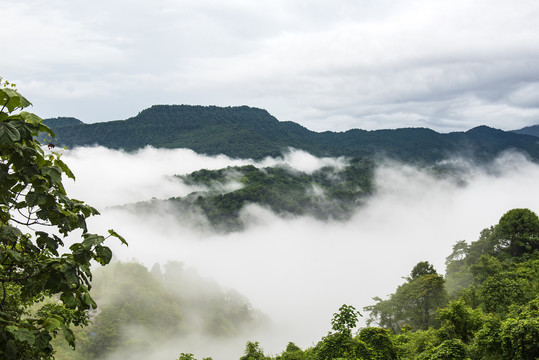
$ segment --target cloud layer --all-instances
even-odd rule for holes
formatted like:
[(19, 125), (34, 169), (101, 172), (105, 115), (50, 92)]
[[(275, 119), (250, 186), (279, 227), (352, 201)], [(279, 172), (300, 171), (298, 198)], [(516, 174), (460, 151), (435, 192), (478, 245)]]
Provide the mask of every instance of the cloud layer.
[(433, 3), (425, 0), (381, 1), (224, 0), (159, 0), (151, 2), (116, 0), (104, 2), (100, 0), (86, 4), (64, 0), (40, 1), (0, 0), (4, 27), (17, 30), (17, 36), (1, 37), (0, 46), (8, 56), (2, 57), (2, 76), (19, 84), (19, 88), (35, 105), (35, 111), (42, 116), (75, 116), (86, 122), (124, 119), (153, 104), (247, 105), (265, 108), (279, 119), (298, 122), (313, 130), (344, 130), (355, 127), (369, 129), (425, 126), (441, 131), (466, 130), (480, 123), (507, 130), (539, 123), (539, 51), (536, 45), (539, 38), (539, 3), (532, 1), (446, 1)]
[[(329, 331), (331, 315), (344, 303), (361, 308), (372, 303), (372, 297), (390, 294), (418, 261), (428, 260), (443, 274), (445, 257), (450, 254), (452, 245), (459, 240), (476, 241), (481, 230), (496, 223), (507, 210), (518, 207), (526, 207), (539, 212), (539, 190), (535, 182), (539, 175), (539, 167), (516, 154), (507, 154), (484, 169), (474, 168), (462, 161), (461, 181), (438, 179), (422, 169), (389, 162), (379, 167), (376, 173), (376, 194), (346, 222), (321, 222), (308, 217), (283, 219), (257, 206), (248, 207), (243, 214), (250, 224), (244, 232), (223, 235), (197, 230), (179, 221), (174, 212), (168, 209), (149, 215), (106, 207), (144, 198), (176, 196), (190, 192), (189, 188), (170, 180), (171, 175), (187, 173), (200, 168), (219, 168), (234, 164), (254, 163), (250, 160), (232, 160), (225, 157), (212, 158), (198, 155), (188, 150), (158, 150), (150, 148), (131, 154), (100, 148), (82, 148), (65, 152), (64, 158), (78, 177), (76, 182), (68, 182), (68, 193), (98, 206), (103, 214), (91, 222), (92, 228), (104, 231), (112, 227), (128, 239), (129, 248), (110, 242), (117, 257), (122, 260), (136, 259), (150, 267), (156, 262), (178, 260), (217, 280), (223, 286), (233, 288), (248, 297), (253, 305), (270, 316), (276, 327), (276, 331), (250, 340), (260, 340), (265, 350), (275, 353), (284, 349), (289, 340), (303, 347), (309, 346)], [(266, 159), (263, 164), (284, 164), (298, 168), (310, 160), (309, 170), (332, 162), (338, 165), (343, 159), (318, 159), (302, 152), (292, 152), (284, 159)], [(192, 342), (176, 352), (194, 352)]]

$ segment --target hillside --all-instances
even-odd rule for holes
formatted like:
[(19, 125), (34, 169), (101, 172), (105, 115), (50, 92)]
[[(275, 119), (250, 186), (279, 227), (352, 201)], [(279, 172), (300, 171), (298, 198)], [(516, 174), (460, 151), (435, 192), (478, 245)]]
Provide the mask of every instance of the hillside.
[(277, 156), (290, 147), (304, 150), (319, 156), (339, 156), (362, 157), (385, 156), (404, 161), (419, 162), (432, 162), (446, 158), (451, 154), (457, 154), (483, 161), (492, 159), (505, 150), (514, 149), (528, 153), (534, 159), (539, 159), (539, 146), (536, 137), (498, 130), (483, 126), (464, 132), (442, 134), (426, 128), (410, 128), (370, 131), (354, 129), (343, 132), (313, 132), (293, 122), (281, 122), (264, 110), (245, 106), (231, 107), (176, 105), (156, 105), (129, 119), (90, 124), (86, 124), (72, 118), (46, 119), (45, 123), (53, 129), (57, 136), (51, 142), (70, 147), (98, 144), (107, 147), (132, 151), (149, 145), (161, 148), (187, 148), (210, 155), (223, 154), (234, 157), (259, 159), (268, 156)]
[(539, 125), (534, 125), (532, 126), (525, 127), (523, 128), (518, 130), (514, 130), (513, 132), (519, 134), (530, 135), (534, 136), (539, 137)]
[(164, 200), (155, 199), (125, 206), (125, 208), (150, 214), (165, 206), (171, 211), (176, 210), (175, 219), (188, 219), (188, 223), (195, 227), (211, 226), (213, 230), (224, 232), (241, 231), (245, 227), (240, 212), (249, 204), (254, 204), (271, 209), (274, 213), (284, 217), (307, 215), (322, 220), (348, 220), (352, 214), (373, 192), (373, 173), (375, 164), (368, 160), (353, 159), (342, 169), (326, 166), (310, 174), (284, 167), (272, 167), (258, 168), (252, 165), (229, 167), (217, 170), (199, 170), (187, 175), (176, 176), (176, 179), (186, 184), (196, 186), (202, 189), (183, 197), (177, 197)]

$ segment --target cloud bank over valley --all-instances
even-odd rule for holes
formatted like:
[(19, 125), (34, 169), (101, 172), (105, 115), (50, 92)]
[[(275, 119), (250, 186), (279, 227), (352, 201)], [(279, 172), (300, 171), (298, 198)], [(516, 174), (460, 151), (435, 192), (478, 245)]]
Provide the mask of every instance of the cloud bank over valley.
[[(136, 260), (151, 268), (153, 264), (176, 260), (196, 269), (201, 275), (210, 277), (226, 288), (233, 288), (248, 298), (253, 306), (269, 316), (276, 329), (273, 333), (243, 340), (260, 340), (264, 349), (270, 352), (280, 351), (290, 340), (302, 347), (309, 346), (327, 332), (331, 316), (344, 302), (360, 308), (373, 303), (372, 297), (390, 294), (417, 262), (427, 260), (441, 273), (445, 271), (444, 260), (458, 240), (476, 241), (481, 230), (496, 223), (507, 210), (526, 207), (534, 211), (539, 211), (538, 165), (515, 153), (507, 153), (485, 167), (478, 168), (457, 159), (451, 161), (459, 166), (458, 178), (439, 176), (431, 171), (388, 161), (377, 166), (374, 179), (374, 194), (345, 221), (321, 221), (308, 216), (281, 217), (257, 205), (248, 205), (240, 215), (247, 225), (243, 231), (224, 234), (195, 228), (167, 207), (148, 215), (114, 206), (128, 203), (186, 195), (198, 189), (185, 185), (172, 176), (186, 174), (199, 169), (218, 169), (233, 165), (284, 166), (307, 172), (329, 165), (339, 167), (346, 165), (346, 159), (316, 158), (304, 152), (293, 150), (282, 158), (269, 158), (257, 163), (252, 160), (202, 156), (186, 149), (166, 150), (147, 148), (134, 153), (91, 147), (65, 151), (63, 158), (77, 176), (76, 182), (66, 181), (67, 193), (97, 207), (103, 214), (90, 222), (92, 229), (102, 231), (113, 228), (128, 240), (129, 248), (110, 242), (117, 259), (124, 261)], [(177, 349), (177, 353), (193, 350)]]

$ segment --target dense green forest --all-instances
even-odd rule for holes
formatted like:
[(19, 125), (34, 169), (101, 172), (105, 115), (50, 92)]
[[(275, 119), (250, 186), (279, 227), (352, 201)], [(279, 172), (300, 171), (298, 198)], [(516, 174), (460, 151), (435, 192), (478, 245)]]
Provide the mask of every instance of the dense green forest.
[[(177, 176), (178, 180), (202, 189), (183, 197), (172, 198), (164, 201), (156, 199), (124, 207), (152, 213), (157, 207), (170, 206), (177, 211), (177, 215), (187, 217), (192, 227), (197, 225), (195, 214), (202, 213), (214, 230), (226, 232), (241, 230), (244, 226), (240, 213), (247, 204), (257, 204), (268, 208), (277, 214), (284, 216), (310, 215), (318, 219), (326, 220), (330, 219), (347, 220), (352, 213), (373, 191), (373, 182), (374, 161), (362, 159), (354, 159), (342, 168), (326, 166), (310, 174), (286, 167), (272, 167), (258, 168), (252, 165), (229, 167), (217, 170), (199, 170), (187, 175)], [(198, 226), (207, 226), (206, 222), (200, 222)]]
[(378, 157), (382, 156), (408, 162), (421, 163), (431, 163), (445, 159), (451, 155), (458, 155), (479, 161), (490, 161), (505, 150), (515, 150), (527, 153), (532, 159), (539, 160), (539, 145), (535, 136), (507, 132), (483, 126), (466, 131), (443, 134), (424, 128), (410, 128), (370, 131), (354, 129), (343, 132), (313, 132), (293, 122), (281, 122), (264, 110), (245, 106), (229, 107), (175, 105), (156, 105), (142, 111), (136, 116), (129, 119), (90, 124), (85, 124), (73, 118), (57, 118), (44, 121), (55, 133), (55, 137), (41, 137), (42, 141), (70, 147), (96, 144), (115, 149), (135, 150), (149, 145), (162, 148), (188, 148), (200, 153), (213, 155), (224, 154), (231, 157), (260, 159), (267, 156), (279, 156), (290, 147), (304, 150), (318, 156)]

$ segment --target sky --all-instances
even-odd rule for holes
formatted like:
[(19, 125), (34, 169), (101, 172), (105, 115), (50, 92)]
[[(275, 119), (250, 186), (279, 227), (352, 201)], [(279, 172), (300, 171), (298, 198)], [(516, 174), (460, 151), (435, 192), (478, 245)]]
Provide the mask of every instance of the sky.
[(280, 121), (294, 121), (314, 131), (414, 127), (428, 127), (440, 132), (463, 131), (482, 124), (505, 130), (517, 129), (539, 123), (539, 2), (532, 0), (404, 0), (400, 1), (336, 0), (105, 0), (86, 1), (60, 0), (0, 0), (1, 18), (4, 34), (0, 39), (0, 76), (17, 84), (17, 88), (34, 104), (32, 111), (42, 117), (73, 116), (87, 123), (126, 119), (155, 104), (180, 104), (233, 106), (246, 105), (266, 109)]
[(131, 153), (99, 147), (68, 149), (62, 157), (78, 178), (64, 181), (68, 194), (97, 207), (101, 215), (90, 220), (89, 228), (92, 232), (105, 233), (111, 227), (127, 239), (129, 246), (124, 246), (114, 239), (106, 240), (118, 261), (138, 261), (150, 269), (156, 263), (163, 264), (171, 260), (183, 262), (187, 267), (196, 269), (202, 276), (213, 279), (226, 289), (233, 289), (246, 296), (254, 307), (270, 317), (275, 327), (266, 333), (250, 333), (245, 337), (226, 341), (209, 350), (207, 340), (182, 338), (163, 348), (163, 353), (150, 356), (143, 354), (132, 359), (170, 359), (182, 352), (194, 353), (199, 358), (210, 356), (217, 360), (239, 359), (247, 341), (259, 341), (267, 353), (280, 353), (291, 340), (304, 349), (313, 345), (330, 330), (332, 314), (343, 304), (353, 305), (365, 315), (360, 321), (363, 327), (368, 316), (362, 307), (374, 304), (373, 296), (385, 297), (393, 292), (419, 261), (429, 261), (441, 275), (445, 273), (445, 258), (450, 255), (454, 244), (459, 240), (476, 241), (482, 230), (496, 224), (504, 213), (513, 208), (528, 208), (539, 214), (539, 165), (529, 161), (521, 154), (506, 153), (485, 167), (475, 167), (461, 159), (449, 159), (461, 167), (460, 181), (437, 178), (424, 169), (389, 161), (379, 163), (374, 180), (375, 194), (345, 222), (320, 221), (308, 216), (282, 218), (261, 207), (249, 206), (241, 214), (247, 225), (245, 230), (224, 235), (192, 226), (193, 221), (177, 214), (173, 209), (165, 207), (150, 215), (113, 206), (155, 198), (164, 199), (175, 196), (184, 196), (195, 189), (182, 183), (171, 175), (188, 173), (200, 168), (219, 169), (229, 165), (284, 166), (307, 172), (326, 166), (342, 167), (347, 161), (343, 158), (317, 158), (305, 152), (293, 150), (281, 158), (267, 158), (259, 162), (246, 159), (231, 159), (225, 156), (210, 157), (185, 149), (155, 149), (150, 147)]

